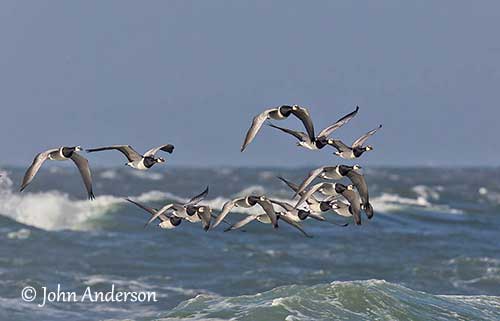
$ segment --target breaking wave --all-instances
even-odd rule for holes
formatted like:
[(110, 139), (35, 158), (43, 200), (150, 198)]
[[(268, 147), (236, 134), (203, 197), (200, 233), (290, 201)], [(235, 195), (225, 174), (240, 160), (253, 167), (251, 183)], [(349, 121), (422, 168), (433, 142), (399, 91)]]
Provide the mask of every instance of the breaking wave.
[[(34, 193), (30, 192), (21, 194), (14, 191), (12, 181), (4, 172), (0, 179), (0, 214), (23, 224), (46, 230), (62, 230), (66, 229), (79, 230), (93, 229), (95, 221), (105, 214), (116, 211), (127, 202), (121, 197), (109, 195), (97, 196), (94, 201), (80, 200), (74, 200), (68, 194), (57, 191), (51, 191)], [(434, 205), (427, 198), (436, 199), (436, 195), (422, 187), (415, 187), (421, 195), (414, 199), (385, 193), (378, 197), (372, 198), (373, 205), (378, 212), (385, 212), (396, 211), (405, 207), (416, 207), (454, 213), (459, 213), (459, 211), (446, 206)], [(171, 193), (154, 190), (130, 197), (141, 202), (150, 202), (169, 201), (184, 202), (188, 200)], [(229, 198), (220, 196), (204, 201), (204, 204), (211, 206), (214, 210), (220, 211)], [(240, 196), (252, 194), (261, 194), (267, 192), (261, 185), (252, 185), (233, 195)], [(232, 211), (238, 213), (246, 213), (257, 214), (263, 211), (258, 207), (248, 209), (236, 208)], [(114, 176), (110, 172), (106, 176)], [(291, 201), (286, 199), (279, 199), (285, 201)]]
[(376, 320), (380, 319), (397, 320), (433, 320), (437, 319), (472, 320), (492, 320), (500, 318), (500, 297), (484, 296), (451, 296), (435, 295), (412, 290), (403, 286), (380, 280), (337, 282), (312, 286), (305, 286), (293, 285), (279, 287), (269, 291), (252, 295), (247, 295), (231, 297), (223, 297), (203, 294), (182, 303), (159, 319), (164, 321), (171, 320), (197, 320), (216, 319), (275, 320), (331, 320), (335, 319), (350, 320)]

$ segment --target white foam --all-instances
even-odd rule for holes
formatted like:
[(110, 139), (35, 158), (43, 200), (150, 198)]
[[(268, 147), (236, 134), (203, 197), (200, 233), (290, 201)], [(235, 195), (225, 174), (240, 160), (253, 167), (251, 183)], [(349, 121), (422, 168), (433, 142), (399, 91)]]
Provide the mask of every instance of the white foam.
[(118, 173), (114, 170), (105, 170), (99, 174), (99, 177), (104, 179), (108, 179), (112, 180), (117, 178), (118, 177)]
[(31, 234), (31, 230), (24, 228), (22, 228), (17, 231), (11, 232), (8, 233), (7, 236), (9, 239), (17, 239), (21, 240), (28, 239)]
[(442, 187), (440, 186), (435, 187), (431, 187), (423, 185), (417, 185), (412, 188), (412, 189), (418, 196), (423, 198), (427, 200), (431, 199), (435, 200), (439, 200), (440, 196), (439, 192), (438, 191), (442, 190)]
[(418, 207), (422, 209), (436, 210), (442, 212), (455, 214), (459, 214), (463, 213), (461, 210), (455, 209), (445, 205), (440, 205), (431, 203), (428, 199), (422, 196), (418, 196), (417, 198), (409, 198), (400, 196), (394, 194), (384, 193), (377, 197), (371, 198), (370, 201), (375, 209), (382, 212), (388, 212), (400, 210), (404, 208), (411, 207)]
[[(61, 230), (65, 229), (86, 230), (95, 228), (96, 219), (118, 208), (127, 202), (121, 197), (106, 195), (99, 196), (93, 201), (71, 199), (68, 194), (56, 191), (52, 191), (33, 193), (28, 192), (18, 193), (13, 191), (13, 184), (5, 171), (0, 178), (0, 214), (10, 218), (20, 223), (46, 230)], [(405, 207), (420, 207), (450, 213), (460, 213), (460, 211), (441, 205), (434, 205), (422, 195), (414, 199), (385, 193), (380, 196), (370, 199), (376, 211), (383, 212), (397, 211)], [(130, 198), (142, 202), (158, 202), (166, 200), (185, 203), (187, 199), (170, 193), (153, 190)], [(201, 204), (208, 205), (216, 211), (220, 211), (229, 198), (221, 197), (204, 200)], [(235, 194), (240, 197), (253, 194), (266, 194), (265, 189), (259, 185), (252, 185)], [(262, 214), (263, 210), (258, 206), (247, 209), (234, 207), (233, 212), (251, 214)], [(276, 199), (293, 204), (295, 202), (288, 199)], [(422, 193), (421, 187), (416, 189)]]
[(250, 195), (262, 195), (266, 193), (266, 191), (264, 187), (260, 185), (252, 185), (248, 187), (235, 194), (234, 193), (234, 197), (242, 197)]
[[(98, 196), (92, 201), (71, 199), (68, 194), (57, 191), (51, 191), (34, 193), (28, 192), (18, 193), (13, 191), (13, 183), (5, 172), (0, 178), (0, 215), (8, 217), (20, 223), (49, 231), (69, 229), (74, 230), (88, 230), (94, 228), (93, 221), (127, 202), (123, 198), (107, 195)], [(171, 193), (153, 190), (130, 198), (142, 202), (156, 202), (166, 200), (184, 203), (189, 199), (180, 197)], [(223, 206), (229, 199), (221, 197), (216, 198), (202, 202), (216, 210), (221, 210)], [(237, 208), (234, 212), (247, 213), (263, 212), (257, 207), (250, 209)], [(244, 194), (248, 191), (254, 191), (256, 187), (251, 187), (238, 193)]]
[(158, 181), (163, 179), (163, 174), (156, 172), (146, 171), (142, 171), (136, 170), (134, 171), (130, 171), (129, 174), (136, 177), (141, 179)]

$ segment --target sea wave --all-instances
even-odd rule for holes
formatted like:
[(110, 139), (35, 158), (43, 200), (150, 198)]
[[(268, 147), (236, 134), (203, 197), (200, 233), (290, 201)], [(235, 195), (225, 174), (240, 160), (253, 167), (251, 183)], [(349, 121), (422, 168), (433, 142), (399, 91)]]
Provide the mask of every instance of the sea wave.
[(396, 194), (384, 193), (377, 197), (371, 198), (371, 202), (373, 206), (377, 211), (384, 212), (389, 212), (396, 211), (407, 208), (411, 207), (435, 211), (444, 213), (459, 214), (463, 214), (462, 210), (453, 208), (447, 205), (437, 204), (431, 202), (428, 198), (421, 195), (414, 198), (403, 197)]
[(437, 295), (412, 290), (403, 286), (380, 280), (366, 280), (363, 281), (336, 282), (311, 286), (292, 285), (279, 287), (269, 291), (252, 295), (247, 295), (231, 297), (224, 297), (202, 294), (180, 304), (172, 310), (164, 314), (159, 320), (203, 320), (210, 319), (241, 320), (381, 320), (444, 320), (448, 319), (461, 320), (492, 320), (500, 318), (500, 297), (484, 296), (459, 296)]
[[(46, 230), (62, 230), (66, 229), (79, 230), (86, 230), (95, 228), (96, 220), (106, 214), (119, 210), (126, 202), (123, 197), (108, 195), (97, 196), (94, 201), (72, 199), (68, 194), (57, 191), (16, 193), (13, 189), (13, 183), (5, 172), (0, 178), (0, 215), (8, 217), (20, 223)], [(444, 205), (436, 205), (432, 203), (423, 195), (419, 196), (415, 199), (402, 197), (398, 195), (385, 193), (371, 199), (376, 212), (388, 212), (400, 210), (409, 207), (416, 207), (449, 213), (460, 213), (460, 211)], [(141, 202), (155, 202), (166, 201), (185, 202), (189, 199), (167, 192), (154, 190), (130, 197)], [(214, 198), (205, 200), (203, 204), (210, 206), (216, 211), (220, 211), (229, 198), (219, 196)], [(251, 185), (234, 194), (240, 196), (255, 194), (263, 194), (267, 192), (261, 185)], [(258, 206), (249, 209), (241, 208), (234, 208), (232, 212), (250, 214), (259, 214), (263, 212)], [(276, 198), (279, 200), (294, 203), (294, 201), (284, 198)], [(422, 193), (422, 188), (417, 188), (421, 193), (429, 195), (428, 191)]]

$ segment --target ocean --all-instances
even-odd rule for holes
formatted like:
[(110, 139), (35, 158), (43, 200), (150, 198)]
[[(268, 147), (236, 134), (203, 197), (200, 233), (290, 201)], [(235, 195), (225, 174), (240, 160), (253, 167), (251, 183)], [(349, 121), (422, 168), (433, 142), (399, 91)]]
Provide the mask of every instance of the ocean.
[[(281, 199), (290, 199), (294, 194), (275, 177), (279, 175), (299, 183), (311, 168), (218, 168), (196, 169), (161, 166), (145, 173), (124, 167), (93, 170), (95, 199), (89, 202), (77, 170), (72, 167), (51, 167), (47, 164), (23, 194), (17, 192), (25, 168), (4, 167), (0, 171), (0, 314), (0, 320), (344, 320), (500, 320), (500, 169), (460, 168), (364, 168), (375, 213), (373, 220), (363, 219), (363, 225), (345, 227), (309, 220), (303, 222), (304, 229), (314, 238), (305, 238), (295, 230), (283, 224), (275, 231), (270, 225), (254, 222), (241, 231), (223, 232), (224, 226), (205, 232), (199, 224), (184, 222), (175, 230), (163, 230), (153, 225), (143, 228), (149, 215), (126, 201), (125, 196), (157, 208), (169, 201), (183, 201), (200, 192), (209, 184), (210, 192), (203, 204), (211, 206), (216, 214), (227, 200), (239, 195), (262, 194)], [(72, 291), (80, 295), (89, 287), (94, 291), (107, 291), (114, 287), (117, 291), (132, 292), (150, 291), (155, 293), (157, 302), (48, 302), (41, 308), (43, 287), (54, 290), (59, 286), (65, 291)], [(26, 286), (34, 287), (39, 296), (32, 302), (23, 301), (21, 294)], [(242, 217), (245, 211), (239, 210), (227, 217), (233, 222)], [(327, 214), (328, 218), (339, 223), (347, 220), (333, 214)]]

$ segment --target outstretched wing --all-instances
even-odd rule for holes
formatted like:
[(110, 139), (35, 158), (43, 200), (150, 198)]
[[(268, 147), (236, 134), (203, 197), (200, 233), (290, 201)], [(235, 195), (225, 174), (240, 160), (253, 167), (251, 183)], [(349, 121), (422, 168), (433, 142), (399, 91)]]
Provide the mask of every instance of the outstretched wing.
[(130, 145), (114, 145), (110, 146), (102, 147), (90, 149), (85, 150), (88, 152), (94, 152), (108, 150), (117, 150), (121, 152), (121, 153), (125, 155), (129, 162), (137, 161), (142, 159), (142, 155), (141, 155), (134, 150)]
[(277, 220), (277, 216), (273, 206), (271, 202), (268, 200), (267, 199), (263, 201), (259, 198), (257, 201), (257, 202), (264, 210), (268, 216), (274, 228), (277, 228), (278, 226)]
[(171, 154), (174, 150), (174, 146), (171, 144), (166, 144), (156, 147), (155, 147), (147, 151), (144, 155), (145, 156), (153, 156), (160, 150)]
[(331, 145), (336, 148), (339, 152), (346, 152), (352, 149), (348, 146), (341, 141), (339, 140), (333, 140), (333, 143)]
[(209, 186), (207, 186), (205, 190), (201, 193), (197, 195), (192, 198), (186, 203), (184, 204), (185, 206), (190, 205), (196, 205), (205, 198), (208, 194), (209, 190)]
[(200, 206), (197, 210), (197, 214), (201, 221), (202, 221), (203, 228), (206, 232), (210, 228), (211, 218), (212, 218), (211, 213), (211, 209), (207, 206)]
[(370, 219), (374, 216), (373, 208), (369, 202), (369, 196), (368, 187), (365, 179), (363, 175), (358, 173), (354, 170), (350, 170), (347, 175), (351, 181), (358, 191), (362, 202), (361, 207), (365, 212), (368, 218)]
[(231, 200), (225, 203), (223, 206), (221, 213), (218, 215), (213, 224), (212, 227), (213, 228), (217, 227), (224, 219), (234, 207), (237, 199), (235, 200)]
[(168, 204), (164, 206), (158, 211), (153, 215), (151, 217), (145, 225), (145, 227), (155, 220), (156, 219), (161, 215), (167, 212), (174, 204)]
[(152, 215), (154, 215), (158, 212), (156, 210), (152, 208), (142, 204), (134, 201), (128, 198), (126, 198), (126, 200), (133, 204), (134, 204), (140, 208), (146, 211)]
[(350, 205), (350, 210), (354, 218), (356, 225), (361, 225), (361, 220), (360, 209), (361, 211), (360, 205), (360, 201), (358, 196), (357, 193), (351, 190), (346, 189), (342, 192), (342, 196), (344, 196), (349, 203)]
[(226, 232), (233, 230), (238, 229), (248, 224), (256, 219), (261, 215), (249, 215), (242, 220), (230, 226), (223, 231)]
[(352, 170), (347, 173), (347, 177), (351, 180), (352, 184), (356, 187), (361, 198), (363, 204), (368, 204), (369, 200), (368, 187), (365, 179), (364, 176), (358, 173), (354, 170)]
[[(283, 178), (278, 176), (277, 178), (279, 179), (290, 187), (293, 191), (297, 192), (299, 190), (299, 186), (298, 185)], [(313, 196), (312, 196), (306, 200), (308, 204), (317, 204), (320, 202)], [(301, 195), (305, 192), (302, 191), (303, 192), (297, 194)]]
[(295, 210), (293, 206), (285, 202), (278, 201), (276, 200), (271, 200), (273, 199), (269, 200), (274, 204), (276, 204), (281, 207), (287, 211), (291, 211)]
[(301, 184), (296, 191), (296, 193), (294, 194), (294, 198), (295, 197), (301, 193), (305, 188), (311, 184), (313, 180), (319, 176), (324, 170), (325, 166), (321, 167), (320, 167), (309, 172), (308, 176)]
[(346, 124), (356, 115), (359, 109), (359, 106), (356, 106), (356, 109), (352, 112), (339, 119), (338, 121), (322, 130), (318, 135), (318, 139), (325, 138), (329, 137), (334, 131)]
[(322, 187), (324, 183), (319, 183), (313, 186), (303, 194), (302, 193), (301, 197), (294, 207), (294, 208), (298, 208), (303, 202), (309, 198)]
[(92, 188), (92, 181), (91, 172), (88, 164), (88, 160), (76, 152), (73, 152), (71, 157), (70, 157), (77, 167), (81, 175), (88, 194), (88, 198), (92, 200), (93, 199), (95, 199)]
[(292, 109), (291, 113), (301, 120), (305, 128), (309, 138), (312, 141), (316, 140), (315, 139), (314, 127), (312, 119), (309, 112), (307, 108), (301, 107), (300, 106), (297, 110)]
[(363, 145), (369, 137), (376, 133), (381, 127), (382, 129), (382, 125), (379, 125), (378, 127), (368, 132), (359, 138), (354, 142), (352, 146), (353, 148), (358, 147), (362, 147)]
[(312, 236), (308, 234), (304, 231), (302, 227), (299, 223), (294, 221), (283, 215), (279, 217), (281, 218), (280, 219), (289, 224), (297, 229), (305, 236), (309, 238), (312, 238)]
[(269, 123), (268, 126), (278, 129), (288, 134), (293, 136), (299, 140), (300, 141), (307, 141), (308, 139), (308, 135), (303, 132), (296, 131), (285, 128)]
[(262, 126), (266, 119), (268, 119), (269, 113), (270, 113), (276, 109), (274, 107), (273, 109), (269, 109), (254, 117), (252, 123), (252, 124), (247, 133), (243, 144), (241, 148), (242, 153), (245, 149), (252, 141), (255, 137)]
[(42, 165), (48, 157), (50, 153), (57, 151), (57, 149), (53, 149), (37, 154), (34, 159), (32, 163), (25, 173), (22, 184), (20, 188), (21, 193), (30, 183), (39, 170)]

